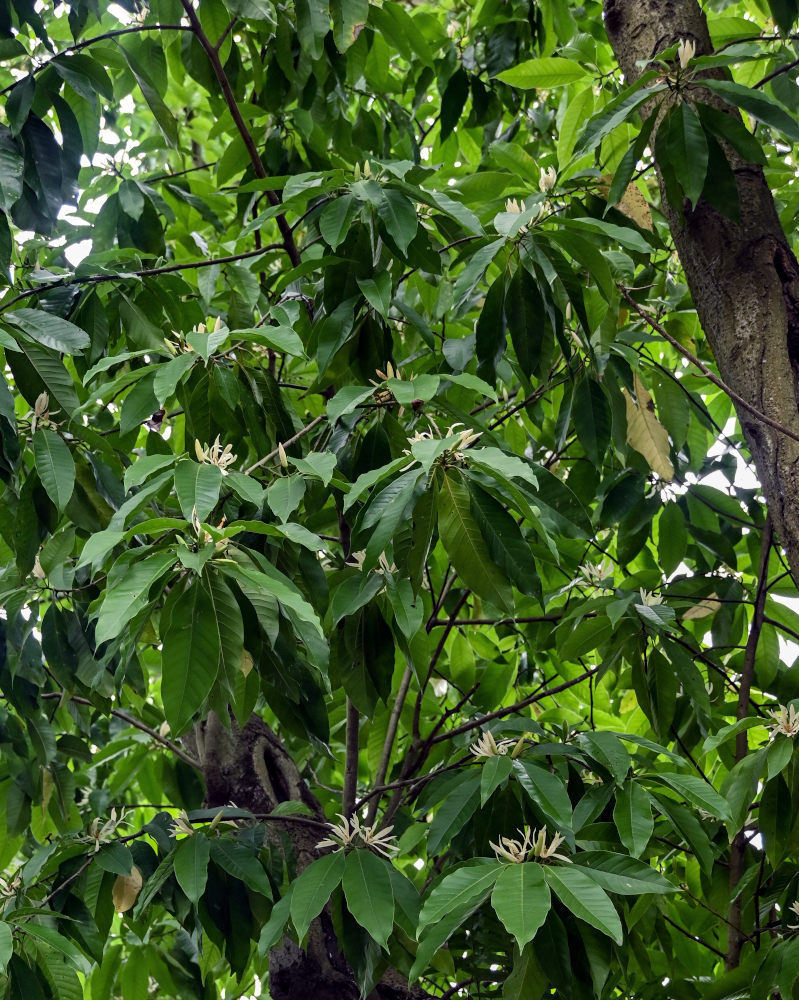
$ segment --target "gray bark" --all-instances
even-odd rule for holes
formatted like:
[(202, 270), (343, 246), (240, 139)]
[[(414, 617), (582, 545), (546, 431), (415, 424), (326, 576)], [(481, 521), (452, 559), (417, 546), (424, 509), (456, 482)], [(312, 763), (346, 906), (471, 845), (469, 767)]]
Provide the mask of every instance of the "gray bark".
[[(725, 151), (737, 181), (741, 207), (740, 224), (727, 219), (700, 197), (694, 211), (686, 204), (683, 218), (667, 201), (661, 180), (662, 205), (703, 327), (723, 380), (754, 408), (799, 435), (799, 409), (797, 391), (799, 368), (799, 265), (782, 230), (762, 168), (741, 159), (728, 147)], [(705, 16), (695, 0), (605, 0), (605, 23), (608, 37), (628, 83), (634, 81), (643, 70), (636, 62), (649, 59), (684, 38), (695, 41), (697, 56), (713, 52)], [(794, 580), (799, 584), (799, 442), (760, 421), (739, 405), (738, 414), (769, 508), (777, 537), (785, 549)], [(700, 99), (736, 116), (737, 112), (703, 89)]]

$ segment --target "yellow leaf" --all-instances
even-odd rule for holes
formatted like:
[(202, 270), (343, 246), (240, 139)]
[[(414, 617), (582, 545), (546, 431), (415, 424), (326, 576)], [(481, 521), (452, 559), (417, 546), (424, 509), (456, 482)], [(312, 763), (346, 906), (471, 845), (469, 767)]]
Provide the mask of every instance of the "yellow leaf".
[(114, 883), (112, 894), (113, 903), (116, 911), (122, 913), (131, 909), (134, 905), (142, 887), (143, 881), (141, 873), (137, 867), (133, 866), (129, 876), (118, 875)]
[(242, 657), (242, 661), (240, 667), (241, 671), (245, 677), (249, 675), (253, 667), (253, 658), (247, 650), (243, 650)]
[(646, 459), (652, 470), (667, 483), (674, 478), (674, 469), (669, 457), (669, 439), (666, 430), (655, 415), (652, 398), (636, 373), (634, 377), (634, 386), (637, 404), (626, 390), (622, 390), (625, 399), (627, 418), (627, 442)]
[[(630, 183), (616, 208), (642, 228), (653, 231), (653, 223), (650, 209), (646, 199), (636, 184)], [(608, 174), (600, 176), (599, 192), (607, 198), (613, 178), (613, 174)]]
[(683, 620), (695, 620), (703, 618), (713, 614), (722, 606), (714, 591), (708, 598), (704, 599), (692, 608), (690, 608), (681, 616)]

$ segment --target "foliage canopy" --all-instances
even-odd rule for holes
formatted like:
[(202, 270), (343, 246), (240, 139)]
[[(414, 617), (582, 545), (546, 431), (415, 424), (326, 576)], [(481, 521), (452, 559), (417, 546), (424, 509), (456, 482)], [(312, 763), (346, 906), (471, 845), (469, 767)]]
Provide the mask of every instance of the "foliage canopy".
[(736, 225), (742, 214), (736, 165), (766, 174), (785, 231), (794, 233), (799, 205), (793, 150), (799, 135), (793, 0), (710, 0), (711, 55), (678, 38), (636, 81), (621, 78), (597, 1), (421, 3), (357, 0), (164, 0), (43, 4), (4, 0), (0, 6), (0, 606), (0, 801), (3, 807), (0, 987), (10, 999), (274, 996), (682, 998), (799, 997), (799, 762), (794, 751), (799, 701), (796, 594), (725, 385), (719, 378), (664, 217), (667, 201), (685, 228), (703, 203)]

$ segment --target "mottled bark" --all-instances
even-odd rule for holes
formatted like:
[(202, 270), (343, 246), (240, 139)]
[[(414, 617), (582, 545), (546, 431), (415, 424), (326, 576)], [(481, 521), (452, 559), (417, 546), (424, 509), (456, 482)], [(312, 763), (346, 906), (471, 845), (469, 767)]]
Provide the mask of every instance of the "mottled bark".
[[(727, 147), (725, 151), (736, 178), (741, 204), (740, 223), (726, 219), (702, 198), (692, 212), (687, 202), (683, 216), (668, 204), (661, 180), (663, 207), (700, 319), (723, 380), (749, 404), (794, 433), (799, 433), (797, 382), (799, 371), (799, 265), (789, 246), (778, 219), (772, 195), (760, 167), (743, 160)], [(713, 52), (706, 20), (696, 0), (605, 0), (605, 23), (608, 37), (628, 82), (634, 81), (643, 70), (637, 63), (650, 58), (683, 38), (695, 41), (697, 56)], [(738, 415), (762, 484), (776, 534), (785, 549), (794, 580), (799, 584), (799, 443), (738, 407)], [(738, 113), (704, 89), (700, 99), (733, 115)]]
[[(283, 801), (303, 801), (318, 822), (325, 821), (324, 813), (281, 741), (267, 724), (254, 714), (242, 729), (233, 722), (228, 730), (214, 712), (207, 721), (197, 726), (186, 742), (201, 764), (206, 787), (206, 805), (210, 808), (232, 804), (258, 814), (267, 814)], [(325, 911), (311, 924), (306, 948), (301, 948), (287, 936), (271, 951), (269, 959), (269, 993), (273, 1000), (361, 1000), (361, 993), (354, 976), (338, 945), (329, 914)], [(319, 827), (295, 821), (268, 823), (267, 835), (276, 849), (289, 849), (289, 864), (299, 873), (317, 857), (316, 845), (323, 835)], [(424, 990), (409, 986), (406, 980), (393, 969), (387, 969), (367, 1000), (423, 1000), (429, 996)]]

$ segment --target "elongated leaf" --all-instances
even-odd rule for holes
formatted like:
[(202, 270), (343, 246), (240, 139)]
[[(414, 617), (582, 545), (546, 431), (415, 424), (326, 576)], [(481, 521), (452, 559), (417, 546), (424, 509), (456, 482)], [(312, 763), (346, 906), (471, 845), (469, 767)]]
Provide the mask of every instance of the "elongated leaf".
[(578, 62), (564, 58), (546, 57), (528, 60), (498, 74), (497, 78), (510, 85), (522, 89), (547, 88), (565, 85), (580, 79), (586, 75), (587, 69)]
[(99, 644), (119, 635), (124, 626), (141, 610), (148, 604), (150, 587), (164, 574), (175, 561), (174, 554), (161, 551), (132, 564), (117, 562), (121, 572), (109, 574), (109, 584), (101, 605), (95, 630), (95, 641)]
[(669, 439), (666, 430), (655, 415), (652, 398), (636, 373), (634, 379), (636, 402), (632, 399), (626, 389), (621, 389), (625, 399), (627, 415), (627, 440), (631, 447), (642, 454), (654, 472), (668, 483), (674, 478), (674, 469), (669, 456)]
[(481, 776), (479, 772), (473, 771), (464, 776), (456, 788), (452, 789), (445, 800), (438, 808), (430, 828), (427, 845), (428, 854), (434, 855), (456, 835), (471, 818), (480, 803)]
[(618, 915), (610, 899), (602, 888), (587, 874), (575, 866), (563, 866), (554, 867), (544, 866), (544, 875), (551, 888), (566, 907), (576, 916), (607, 935), (619, 945), (623, 940), (623, 932)]
[(90, 345), (90, 339), (87, 333), (72, 323), (41, 310), (25, 308), (5, 313), (4, 320), (19, 329), (28, 338), (46, 347), (67, 355), (79, 355)]
[(211, 847), (208, 839), (202, 832), (196, 832), (181, 841), (177, 846), (174, 858), (174, 870), (176, 879), (190, 901), (196, 905), (205, 890), (207, 879)]
[(784, 108), (762, 91), (754, 90), (728, 80), (708, 79), (707, 86), (729, 103), (738, 106), (764, 123), (777, 129), (794, 142), (799, 141), (799, 126)]
[(212, 860), (231, 875), (245, 883), (252, 890), (270, 899), (272, 895), (271, 885), (261, 862), (249, 847), (242, 843), (226, 839), (216, 839), (211, 841), (210, 849)]
[(619, 854), (602, 851), (586, 851), (575, 855), (574, 863), (584, 869), (590, 877), (607, 891), (622, 895), (636, 895), (648, 893), (666, 894), (679, 891), (677, 887), (668, 882), (654, 869), (644, 862)]
[(611, 424), (610, 406), (600, 384), (594, 378), (586, 377), (579, 380), (575, 386), (572, 409), (574, 422), (578, 438), (590, 460), (597, 466), (601, 465), (610, 440)]
[(221, 652), (219, 631), (217, 627), (214, 604), (200, 581), (194, 580), (173, 607), (168, 630), (163, 638), (161, 690), (165, 714), (173, 732), (176, 736), (185, 729), (210, 692), (218, 672)]
[(394, 914), (394, 898), (390, 875), (387, 867), (389, 863), (367, 850), (356, 849), (347, 854), (342, 883), (348, 909), (357, 922), (385, 949), (393, 928)]
[(435, 923), (451, 913), (463, 912), (474, 907), (487, 898), (503, 869), (501, 863), (481, 858), (478, 862), (458, 869), (445, 877), (431, 891), (424, 903), (420, 913), (417, 937), (421, 938), (426, 927)]
[(654, 774), (646, 775), (648, 781), (654, 781), (669, 786), (696, 806), (723, 820), (729, 819), (730, 813), (728, 802), (713, 787), (701, 778), (691, 775), (684, 775), (660, 770)]
[(200, 463), (190, 460), (184, 460), (177, 463), (175, 470), (175, 487), (184, 517), (191, 523), (195, 509), (197, 518), (204, 522), (218, 502), (222, 478), (221, 470), (215, 465)]
[(141, 872), (134, 865), (129, 875), (119, 874), (116, 879), (112, 891), (112, 896), (114, 907), (120, 913), (130, 910), (135, 904), (141, 890), (143, 882)]
[(639, 857), (647, 846), (654, 830), (654, 821), (651, 811), (651, 802), (648, 794), (636, 781), (630, 780), (616, 792), (616, 798), (613, 816), (622, 842), (633, 857)]
[(524, 266), (518, 266), (509, 284), (505, 301), (505, 316), (516, 355), (523, 372), (528, 376), (535, 375), (543, 378), (549, 367), (554, 339), (553, 329), (547, 315), (537, 281)]
[(686, 197), (694, 207), (704, 186), (708, 163), (708, 146), (700, 120), (688, 103), (681, 102), (672, 108), (661, 126), (667, 133), (667, 138), (663, 146), (658, 149), (667, 149), (670, 164)]
[(75, 483), (75, 465), (69, 447), (60, 436), (47, 428), (38, 427), (34, 436), (33, 445), (37, 472), (49, 496), (59, 511), (63, 511), (73, 494)]
[(529, 544), (524, 538), (514, 519), (496, 500), (474, 483), (469, 482), (470, 510), (488, 547), (491, 557), (509, 579), (522, 593), (542, 600), (541, 583), (535, 568), (535, 560)]
[(569, 830), (572, 824), (572, 812), (571, 803), (564, 784), (560, 778), (543, 767), (529, 761), (518, 759), (513, 762), (514, 773), (525, 791), (547, 817), (560, 827)]
[(340, 883), (344, 874), (345, 856), (343, 852), (337, 851), (313, 861), (293, 883), (290, 908), (290, 915), (300, 941), (303, 941), (312, 921), (317, 917), (329, 900), (334, 890)]
[(502, 870), (492, 892), (491, 903), (500, 921), (508, 932), (513, 935), (521, 950), (532, 939), (545, 920), (551, 906), (550, 890), (544, 877), (542, 867), (535, 862), (509, 865)]
[(508, 610), (512, 609), (512, 594), (509, 584), (503, 574), (493, 561), (479, 528), (471, 513), (469, 493), (459, 473), (448, 469), (441, 477), (438, 499), (439, 530), (443, 544), (457, 572), (465, 584), (496, 606)]
[(418, 225), (418, 220), (414, 206), (405, 196), (398, 191), (391, 189), (385, 189), (381, 200), (378, 205), (378, 215), (384, 224), (389, 236), (393, 239), (402, 253), (406, 253), (409, 245), (416, 233)]
[(5, 971), (13, 950), (13, 941), (11, 927), (3, 921), (0, 925), (0, 970)]
[(481, 767), (481, 805), (484, 806), (494, 791), (509, 778), (512, 768), (512, 760), (507, 756), (499, 755), (485, 759)]

